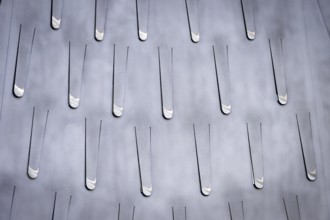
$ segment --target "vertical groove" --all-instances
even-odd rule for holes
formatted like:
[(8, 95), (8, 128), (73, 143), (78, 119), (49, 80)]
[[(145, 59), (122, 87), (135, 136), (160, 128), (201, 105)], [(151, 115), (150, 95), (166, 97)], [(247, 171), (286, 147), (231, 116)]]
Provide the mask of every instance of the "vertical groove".
[(7, 73), (8, 60), (10, 43), (11, 36), (12, 24), (13, 11), (15, 0), (12, 0), (11, 14), (10, 19), (9, 29), (7, 45), (6, 55), (4, 71), (4, 75), (2, 87), (1, 101), (0, 110), (0, 123), (2, 118), (2, 113), (3, 101), (5, 89), (5, 85)]
[(32, 117), (31, 128), (29, 142), (29, 149), (28, 158), (28, 162), (27, 167), (29, 167), (30, 162), (30, 158), (32, 141), (33, 129), (35, 117), (35, 105), (33, 108)]
[(54, 220), (55, 214), (56, 202), (57, 196), (57, 192), (55, 192), (54, 200), (53, 205), (52, 218), (52, 220)]
[[(317, 134), (319, 134), (319, 127), (318, 113), (316, 105), (316, 100), (315, 95), (316, 91), (314, 84), (314, 80), (313, 75), (318, 75), (316, 74), (312, 74), (313, 70), (311, 66), (311, 60), (309, 52), (310, 51), (310, 47), (308, 38), (308, 34), (307, 32), (305, 16), (303, 16), (303, 25), (305, 37), (307, 48), (307, 52), (309, 67), (311, 77), (312, 85), (313, 103), (316, 116), (316, 120)], [(320, 153), (322, 167), (322, 171), (321, 171), (324, 178), (323, 179), (324, 189), (327, 195), (329, 194), (329, 189), (326, 187), (327, 185), (326, 177), (324, 167), (325, 164), (324, 155), (322, 151), (321, 143), (321, 139), (320, 135), (318, 135), (319, 146), (318, 146)], [(326, 25), (325, 18), (319, 3), (319, 0), (316, 0), (319, 7), (322, 18), (327, 32), (329, 37), (330, 37), (330, 33)], [(328, 196), (324, 196), (327, 198), (325, 198), (327, 203), (327, 216), (329, 220), (330, 218), (330, 214), (329, 209), (330, 205), (329, 201)], [(305, 15), (305, 11), (303, 5), (303, 0), (301, 0), (302, 6), (303, 15)]]
[(13, 190), (11, 203), (9, 216), (9, 220), (11, 220), (12, 216), (12, 214), (14, 202), (16, 189), (16, 186), (14, 186)]
[(72, 199), (72, 195), (70, 195), (68, 209), (67, 210), (66, 219), (64, 220), (68, 220), (69, 215), (71, 206)]

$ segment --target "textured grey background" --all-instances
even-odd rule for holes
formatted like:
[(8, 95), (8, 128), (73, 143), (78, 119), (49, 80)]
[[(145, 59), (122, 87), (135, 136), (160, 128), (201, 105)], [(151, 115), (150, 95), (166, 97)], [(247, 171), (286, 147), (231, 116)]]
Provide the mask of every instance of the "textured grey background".
[[(132, 0), (109, 1), (105, 37), (101, 43), (94, 40), (95, 0), (64, 0), (61, 29), (54, 31), (50, 25), (51, 0), (15, 0), (11, 20), (12, 0), (2, 0), (0, 7), (0, 93), (1, 97), (0, 150), (0, 219), (8, 219), (11, 211), (11, 219), (52, 219), (54, 195), (72, 197), (68, 219), (118, 219), (118, 203), (120, 203), (120, 219), (131, 219), (134, 206), (134, 219), (172, 219), (172, 206), (177, 210), (187, 210), (187, 219), (230, 219), (228, 202), (244, 202), (244, 219), (286, 219), (283, 196), (298, 196), (301, 219), (329, 219), (330, 159), (329, 139), (330, 83), (330, 42), (326, 27), (330, 25), (330, 1), (323, 0), (254, 0), (255, 21), (257, 34), (254, 41), (246, 40), (241, 4), (240, 0), (199, 0), (200, 43), (191, 43), (185, 0), (151, 0), (147, 42), (139, 41), (137, 31), (136, 2)], [(37, 28), (24, 97), (19, 99), (14, 97), (12, 92), (19, 28), (20, 24)], [(211, 123), (211, 162), (212, 194), (206, 198), (200, 191), (193, 127), (193, 123), (198, 124)], [(85, 118), (103, 121), (98, 168), (98, 181), (95, 191), (88, 191), (85, 187), (85, 147), (84, 140)], [(28, 179), (27, 170), (33, 106), (50, 111), (38, 178), (34, 180)], [(129, 47), (128, 70), (125, 99), (125, 109), (122, 118), (115, 118), (112, 114), (113, 44)], [(148, 198), (141, 195), (134, 126), (151, 126), (152, 169), (153, 195)], [(88, 45), (83, 76), (80, 107), (72, 110), (68, 104), (68, 71), (69, 41), (77, 44)], [(221, 114), (212, 45), (228, 45), (232, 104), (232, 113), (227, 116)], [(162, 115), (160, 81), (158, 57), (158, 46), (173, 47), (173, 92), (174, 118), (166, 121)], [(319, 178), (314, 182), (307, 181), (305, 172), (295, 114), (311, 112), (315, 153)], [(246, 122), (262, 122), (262, 134), (265, 187), (260, 191), (253, 187)], [(289, 102), (286, 106), (280, 106), (277, 102), (268, 38), (283, 36), (283, 49)], [(16, 185), (14, 202), (11, 206), (14, 185)]]

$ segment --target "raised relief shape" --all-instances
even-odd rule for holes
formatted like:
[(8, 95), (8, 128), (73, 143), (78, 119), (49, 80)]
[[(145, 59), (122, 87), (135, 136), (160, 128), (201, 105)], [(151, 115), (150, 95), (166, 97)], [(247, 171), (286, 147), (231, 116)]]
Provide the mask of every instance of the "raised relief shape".
[(84, 65), (86, 56), (87, 48), (87, 44), (84, 45), (80, 44), (76, 44), (69, 42), (69, 98), (68, 96), (69, 106), (73, 109), (79, 108), (82, 82), (83, 77)]
[(86, 162), (85, 167), (86, 171), (85, 172), (86, 177), (85, 181), (85, 185), (88, 190), (93, 190), (96, 188), (97, 176), (97, 172), (99, 153), (101, 139), (102, 121), (98, 120), (88, 119), (86, 117), (85, 122), (85, 158)]
[(51, 17), (51, 25), (54, 30), (58, 30), (60, 28), (61, 24), (63, 8), (63, 1), (65, 0), (52, 0)]
[(232, 106), (231, 103), (230, 78), (229, 67), (228, 50), (228, 46), (213, 46), (214, 57), (215, 63), (219, 95), (220, 99), (221, 111), (226, 115), (230, 114)]
[(246, 35), (249, 40), (254, 40), (256, 37), (256, 33), (254, 15), (254, 11), (253, 0), (241, 0), (242, 7), (244, 20), (246, 32)]
[(283, 105), (287, 104), (288, 100), (287, 88), (285, 74), (284, 62), (283, 53), (282, 38), (271, 38), (270, 40), (269, 38), (269, 43), (270, 47), (273, 70), (275, 80), (276, 90), (279, 104)]
[(173, 116), (173, 49), (167, 48), (160, 48), (159, 46), (158, 51), (159, 59), (160, 73), (161, 85), (162, 107), (163, 115), (165, 119), (171, 119)]
[(104, 37), (106, 23), (107, 15), (108, 4), (108, 0), (95, 0), (96, 2), (95, 28), (95, 39), (98, 41), (102, 41)]
[(151, 161), (151, 127), (141, 126), (139, 127), (135, 127), (135, 133), (137, 150), (138, 160), (138, 164), (140, 173), (141, 191), (142, 194), (147, 197), (151, 196), (153, 188), (152, 187)]
[(16, 60), (15, 75), (13, 90), (13, 94), (18, 98), (24, 97), (23, 96), (25, 92), (26, 83), (28, 75), (31, 56), (33, 47), (36, 29), (37, 28), (32, 28), (28, 26), (22, 25), (21, 26), (20, 24), (18, 45), (17, 54)]
[(134, 220), (135, 210), (135, 206), (133, 206), (132, 211), (130, 211), (131, 207), (127, 205), (124, 205), (119, 203), (118, 210), (118, 218), (116, 219), (121, 220)]
[(196, 152), (199, 175), (201, 187), (201, 193), (205, 196), (209, 196), (212, 190), (211, 185), (211, 172), (210, 139), (210, 124), (196, 125), (194, 123), (193, 127), (195, 143)]
[(189, 26), (190, 30), (191, 40), (195, 43), (199, 42), (200, 38), (199, 25), (199, 0), (186, 0), (186, 5), (187, 9)]
[(326, 7), (324, 7), (324, 3), (326, 3), (326, 1), (323, 1), (323, 4), (321, 4), (322, 1), (317, 0), (316, 2), (318, 6), (318, 8), (320, 11), (322, 17), (322, 21), (324, 25), (324, 26), (326, 29), (328, 36), (329, 38), (330, 36), (330, 23), (327, 18), (327, 14)]
[(14, 204), (16, 191), (16, 186), (14, 186), (13, 189), (12, 195), (10, 208), (9, 215), (9, 220), (13, 219), (12, 218)]
[(260, 123), (247, 123), (248, 141), (249, 142), (250, 156), (252, 168), (253, 180), (253, 185), (258, 189), (262, 189), (264, 186), (263, 162), (263, 157), (262, 136), (262, 124)]
[(301, 147), (303, 155), (305, 167), (306, 175), (309, 180), (312, 181), (316, 180), (317, 176), (317, 171), (315, 155), (313, 141), (312, 131), (312, 127), (310, 113), (299, 114), (296, 114), (296, 117), (299, 135)]
[(32, 179), (36, 179), (38, 176), (41, 157), (42, 151), (44, 144), (49, 113), (49, 110), (43, 110), (39, 108), (34, 107), (33, 110), (32, 123), (30, 139), (29, 153), (28, 168), (28, 176)]
[(52, 220), (67, 220), (68, 218), (69, 213), (71, 204), (72, 196), (67, 196), (56, 192), (54, 198), (54, 203), (53, 207)]
[(287, 218), (287, 220), (298, 220), (302, 219), (300, 217), (299, 205), (298, 196), (286, 196), (283, 200), (285, 210)]
[(114, 61), (113, 70), (113, 109), (112, 109), (114, 117), (121, 117), (123, 114), (124, 108), (125, 90), (127, 74), (128, 55), (129, 51), (129, 47), (116, 45), (114, 47), (114, 54), (113, 63)]
[(187, 211), (186, 207), (181, 208), (183, 207), (178, 208), (180, 207), (172, 207), (172, 212), (173, 220), (186, 220), (187, 218)]
[(149, 13), (149, 0), (136, 0), (137, 10), (138, 28), (138, 35), (140, 40), (142, 41), (146, 41), (148, 36), (148, 31)]
[(240, 202), (234, 202), (228, 203), (229, 211), (231, 220), (244, 220), (244, 206), (242, 201)]

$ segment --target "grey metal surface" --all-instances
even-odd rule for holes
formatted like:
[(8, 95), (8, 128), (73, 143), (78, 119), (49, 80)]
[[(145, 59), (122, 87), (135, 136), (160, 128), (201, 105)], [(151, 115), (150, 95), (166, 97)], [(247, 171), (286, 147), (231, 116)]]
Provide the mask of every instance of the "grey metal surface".
[[(146, 0), (97, 1), (93, 0), (2, 0), (0, 4), (0, 179), (0, 218), (13, 220), (74, 219), (190, 219), (329, 219), (330, 197), (330, 122), (329, 118), (330, 106), (330, 49), (329, 31), (330, 25), (330, 4), (328, 0)], [(257, 189), (252, 185), (255, 175), (254, 159), (259, 170), (262, 159), (263, 189)], [(38, 166), (38, 177), (32, 180), (27, 173), (31, 161)], [(286, 89), (288, 99), (286, 105), (278, 104), (278, 94)], [(97, 179), (94, 191), (86, 189), (86, 178)], [(147, 198), (141, 193), (144, 183), (153, 190)], [(173, 109), (173, 117), (167, 121), (163, 107)], [(317, 177), (313, 182), (308, 179), (308, 173), (317, 168)], [(73, 109), (70, 100), (71, 91), (75, 102), (79, 97), (79, 107)], [(203, 195), (203, 184), (213, 189), (208, 196)], [(253, 139), (247, 131), (247, 125), (255, 125)], [(230, 114), (223, 114), (223, 104), (227, 105), (230, 101)], [(17, 99), (16, 81), (24, 95)], [(249, 138), (256, 144), (257, 152), (250, 147)], [(259, 139), (258, 126), (262, 121), (262, 134)], [(148, 138), (148, 127), (153, 131)]]

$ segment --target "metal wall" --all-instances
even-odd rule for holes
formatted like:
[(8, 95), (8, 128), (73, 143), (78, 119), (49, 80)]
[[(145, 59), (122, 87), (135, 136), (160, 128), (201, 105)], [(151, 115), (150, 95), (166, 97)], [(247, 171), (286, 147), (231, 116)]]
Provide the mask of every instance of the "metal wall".
[(330, 2), (325, 0), (70, 0), (1, 0), (0, 5), (0, 175), (0, 219), (33, 220), (147, 219), (233, 219), (329, 219), (330, 161), (329, 115), (330, 107), (330, 49)]

